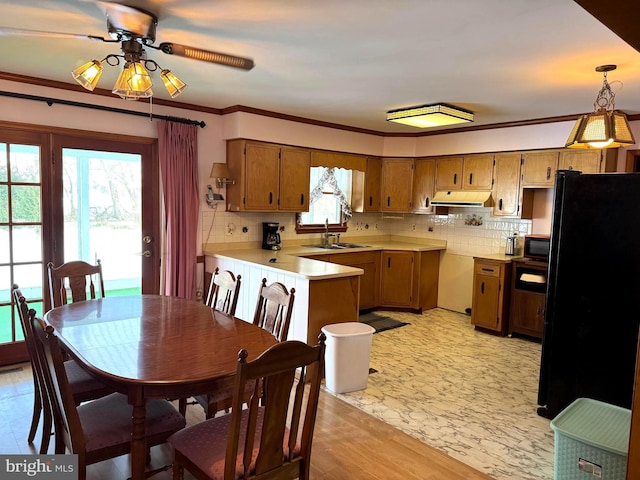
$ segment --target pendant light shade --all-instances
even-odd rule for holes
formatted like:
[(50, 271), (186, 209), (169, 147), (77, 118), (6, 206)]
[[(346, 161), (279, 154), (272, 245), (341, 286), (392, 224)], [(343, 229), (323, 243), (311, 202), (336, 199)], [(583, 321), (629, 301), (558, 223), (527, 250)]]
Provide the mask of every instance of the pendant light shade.
[(599, 72), (604, 72), (603, 85), (594, 103), (594, 112), (580, 116), (573, 128), (566, 143), (566, 147), (573, 148), (595, 149), (623, 147), (635, 144), (635, 140), (625, 114), (615, 110), (615, 94), (607, 81), (607, 72), (615, 69), (616, 65), (606, 65), (595, 68)]

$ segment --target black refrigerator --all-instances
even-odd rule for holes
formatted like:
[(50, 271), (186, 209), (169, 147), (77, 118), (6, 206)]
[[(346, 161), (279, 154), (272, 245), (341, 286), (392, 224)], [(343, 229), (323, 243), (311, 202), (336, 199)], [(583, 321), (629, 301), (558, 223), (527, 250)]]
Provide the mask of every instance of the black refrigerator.
[(556, 174), (553, 204), (551, 239), (538, 396), (538, 414), (547, 418), (553, 418), (578, 397), (586, 397), (631, 409), (640, 313), (640, 173), (583, 174), (579, 172), (561, 170)]

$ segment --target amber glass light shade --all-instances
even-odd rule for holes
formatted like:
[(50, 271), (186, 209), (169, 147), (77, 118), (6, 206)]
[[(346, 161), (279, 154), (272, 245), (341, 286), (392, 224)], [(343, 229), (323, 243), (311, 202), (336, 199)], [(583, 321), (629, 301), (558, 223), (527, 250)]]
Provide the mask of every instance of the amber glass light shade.
[(93, 91), (101, 76), (104, 67), (101, 61), (93, 60), (72, 71), (72, 75), (75, 80), (87, 90)]
[(140, 98), (152, 97), (153, 93), (151, 89), (152, 85), (151, 79), (147, 71), (141, 63), (137, 62), (126, 64), (121, 72), (112, 91), (114, 93), (125, 99), (132, 100), (136, 100)]
[(165, 87), (172, 98), (174, 98), (181, 94), (187, 87), (187, 85), (169, 70), (165, 69), (161, 71), (160, 76), (162, 80)]

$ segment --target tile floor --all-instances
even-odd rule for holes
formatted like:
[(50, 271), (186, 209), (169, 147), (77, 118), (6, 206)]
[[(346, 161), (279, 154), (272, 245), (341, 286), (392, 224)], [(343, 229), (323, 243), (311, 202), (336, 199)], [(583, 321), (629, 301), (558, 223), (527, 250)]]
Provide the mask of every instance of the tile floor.
[(374, 334), (370, 364), (377, 372), (369, 375), (367, 390), (336, 395), (347, 402), (496, 479), (544, 480), (553, 478), (553, 435), (548, 420), (536, 415), (536, 404), (541, 345), (537, 342), (522, 338), (501, 337), (474, 330), (469, 316), (441, 309), (434, 309), (419, 315), (389, 311), (384, 314), (412, 325)]

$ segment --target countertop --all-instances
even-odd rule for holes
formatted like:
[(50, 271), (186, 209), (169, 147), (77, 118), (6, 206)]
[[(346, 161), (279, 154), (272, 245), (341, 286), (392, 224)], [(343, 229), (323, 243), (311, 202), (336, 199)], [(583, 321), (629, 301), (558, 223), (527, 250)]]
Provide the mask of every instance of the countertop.
[[(367, 246), (362, 248), (336, 249), (327, 249), (297, 245), (285, 246), (280, 250), (274, 251), (264, 250), (258, 246), (248, 246), (244, 248), (240, 248), (230, 245), (206, 246), (203, 250), (204, 255), (227, 259), (240, 262), (259, 266), (266, 269), (288, 273), (311, 280), (319, 280), (361, 275), (365, 272), (361, 269), (312, 259), (303, 258), (308, 255), (335, 255), (360, 252), (388, 250), (421, 252), (442, 250), (446, 249), (446, 241), (414, 242), (404, 240), (368, 239), (363, 241), (357, 240), (352, 242)], [(313, 240), (305, 243), (313, 244)]]
[(523, 255), (506, 255), (503, 253), (498, 253), (496, 254), (482, 254), (474, 255), (474, 260), (476, 259), (496, 261), (506, 263), (510, 263), (514, 260), (523, 258)]

